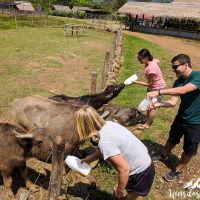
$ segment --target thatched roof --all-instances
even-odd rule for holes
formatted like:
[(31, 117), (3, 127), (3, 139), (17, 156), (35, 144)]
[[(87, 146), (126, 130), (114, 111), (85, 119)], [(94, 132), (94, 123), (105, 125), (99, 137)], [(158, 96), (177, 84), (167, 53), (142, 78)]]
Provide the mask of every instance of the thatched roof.
[(53, 9), (55, 10), (68, 12), (72, 11), (70, 12), (76, 12), (78, 11), (92, 13), (104, 13), (106, 14), (109, 13), (100, 9), (93, 9), (89, 7), (85, 7), (75, 6), (71, 8), (69, 6), (57, 5), (53, 5)]
[(75, 6), (72, 8), (72, 11), (86, 11), (92, 9), (88, 7), (83, 7)]
[(67, 11), (65, 12), (73, 11), (71, 12), (80, 11), (98, 11), (101, 9), (93, 9), (89, 7), (85, 7), (75, 6), (71, 8), (69, 6), (57, 5), (53, 5), (53, 9), (60, 11)]
[(128, 2), (121, 7), (118, 11), (118, 13), (123, 14), (138, 14), (151, 15), (155, 17), (167, 17), (188, 18), (196, 18), (200, 19), (200, 0), (175, 0), (171, 3), (162, 3), (142, 2)]
[(0, 8), (4, 8), (2, 9), (9, 8), (16, 8), (21, 11), (35, 11), (35, 10), (30, 2), (24, 1), (16, 1), (14, 2), (8, 2), (0, 3)]
[(23, 11), (35, 11), (35, 10), (30, 2), (22, 1), (15, 1), (17, 9)]
[(63, 11), (68, 12), (72, 10), (68, 7), (70, 6), (57, 5), (53, 5), (53, 9), (57, 10), (58, 11)]
[(55, 10), (68, 12), (71, 11), (73, 12), (78, 11), (86, 11), (92, 9), (88, 7), (83, 7), (75, 6), (71, 8), (69, 6), (57, 5), (53, 5), (53, 7)]

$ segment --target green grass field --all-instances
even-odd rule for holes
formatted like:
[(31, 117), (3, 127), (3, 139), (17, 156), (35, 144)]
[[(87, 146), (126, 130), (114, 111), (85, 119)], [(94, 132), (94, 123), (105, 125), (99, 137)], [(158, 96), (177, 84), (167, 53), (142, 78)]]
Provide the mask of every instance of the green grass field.
[(91, 74), (94, 70), (98, 75), (98, 87), (100, 86), (101, 76), (103, 65), (105, 52), (109, 49), (113, 38), (113, 34), (105, 32), (96, 32), (92, 30), (87, 30), (84, 36), (76, 37), (66, 36), (63, 28), (25, 28), (5, 30), (0, 30), (0, 61), (0, 71), (1, 75), (0, 84), (0, 113), (4, 113), (11, 108), (4, 106), (9, 106), (15, 98), (27, 95), (36, 94), (47, 96), (50, 95), (50, 90), (52, 90), (59, 94), (63, 93), (77, 96), (85, 94), (90, 92), (90, 86)]
[[(100, 85), (102, 69), (105, 52), (110, 48), (113, 37), (113, 33), (93, 31), (89, 29), (83, 37), (74, 37), (66, 36), (62, 28), (20, 27), (16, 29), (13, 27), (5, 30), (0, 30), (0, 72), (1, 76), (0, 81), (0, 108), (1, 120), (10, 120), (10, 106), (14, 99), (26, 95), (31, 95), (36, 94), (46, 96), (50, 95), (50, 90), (54, 90), (57, 93), (63, 93), (77, 96), (89, 93), (90, 85), (91, 72), (95, 70), (98, 74), (98, 91)], [(143, 67), (136, 59), (137, 52), (142, 48), (148, 48), (152, 53), (154, 57), (160, 60), (162, 72), (167, 83), (167, 87), (171, 87), (175, 76), (171, 71), (170, 62), (171, 58), (169, 54), (155, 45), (132, 36), (123, 35), (123, 51), (124, 61), (119, 76), (118, 82), (122, 82), (136, 72), (140, 80), (144, 80), (143, 73)], [(156, 147), (165, 142), (172, 121), (177, 111), (177, 105), (176, 107), (167, 109), (163, 108), (158, 109), (157, 116), (154, 121), (152, 128), (136, 135), (150, 148)], [(91, 191), (91, 195), (95, 195), (95, 199), (106, 200), (110, 200), (114, 199), (111, 195), (112, 188), (116, 183), (117, 178), (113, 169), (100, 162), (97, 167), (92, 171), (92, 175), (96, 178), (97, 184), (97, 190)], [(123, 107), (137, 107), (140, 101), (144, 99), (146, 94), (146, 88), (136, 85), (132, 85), (126, 87), (113, 102)], [(174, 185), (166, 186), (161, 179), (161, 175), (163, 168), (159, 168), (150, 195), (144, 199), (150, 200), (167, 199), (169, 186), (173, 187)], [(63, 25), (67, 21), (57, 22)], [(129, 127), (131, 131), (133, 127)]]

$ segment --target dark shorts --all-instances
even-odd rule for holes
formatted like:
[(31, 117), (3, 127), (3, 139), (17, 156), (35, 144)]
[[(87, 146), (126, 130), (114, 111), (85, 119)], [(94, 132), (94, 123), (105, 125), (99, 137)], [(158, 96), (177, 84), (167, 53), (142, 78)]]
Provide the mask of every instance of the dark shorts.
[(186, 154), (191, 155), (195, 155), (197, 152), (198, 147), (200, 140), (200, 125), (183, 123), (179, 120), (175, 119), (172, 125), (169, 133), (169, 137), (168, 141), (172, 144), (178, 144), (180, 143), (180, 139), (184, 136), (184, 142), (183, 149)]
[(155, 169), (153, 163), (147, 168), (147, 169), (140, 173), (129, 176), (128, 182), (126, 188), (127, 192), (132, 192), (140, 196), (147, 196), (150, 190), (153, 183), (154, 178), (155, 174)]

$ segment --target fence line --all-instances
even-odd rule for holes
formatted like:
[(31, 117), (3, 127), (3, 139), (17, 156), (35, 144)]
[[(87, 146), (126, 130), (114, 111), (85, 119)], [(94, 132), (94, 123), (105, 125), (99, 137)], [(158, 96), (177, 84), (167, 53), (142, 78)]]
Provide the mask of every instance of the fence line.
[(166, 35), (189, 38), (195, 40), (199, 40), (200, 38), (200, 27), (199, 23), (189, 20), (185, 20), (185, 22), (183, 18), (182, 23), (180, 20), (180, 22), (175, 19), (167, 17), (163, 18), (164, 17), (155, 18), (153, 15), (151, 18), (147, 17), (146, 18), (144, 14), (141, 16), (137, 16), (139, 15), (134, 16), (128, 15), (126, 21), (125, 27), (129, 27), (129, 30), (147, 33), (157, 34)]
[(51, 16), (45, 15), (32, 15), (28, 17), (30, 18), (24, 18), (24, 15), (20, 15), (14, 14), (16, 15), (11, 15), (6, 19), (1, 19), (0, 28), (4, 26), (5, 25), (10, 24), (14, 24), (15, 26), (15, 28), (19, 28), (20, 26), (25, 27), (23, 26), (36, 27), (42, 27), (47, 28), (48, 26), (51, 27), (58, 28), (62, 28), (64, 26), (61, 22), (60, 25), (58, 21), (53, 19)]
[(115, 34), (112, 44), (109, 51), (105, 53), (105, 57), (104, 62), (102, 76), (101, 89), (102, 89), (106, 86), (115, 83), (117, 78), (118, 72), (120, 68), (121, 64), (122, 52), (122, 36), (121, 29), (122, 31), (122, 26), (120, 26), (120, 27)]
[(35, 16), (47, 15), (47, 12), (41, 11), (30, 11), (20, 10), (5, 8), (0, 8), (0, 14), (4, 14), (15, 15)]
[[(5, 24), (14, 22), (15, 26), (15, 28), (19, 28), (21, 26), (41, 27), (48, 27), (48, 22), (51, 22), (50, 26), (56, 28), (61, 28), (64, 26), (61, 22), (59, 25), (59, 22), (52, 17), (44, 14), (45, 15), (34, 14), (36, 15), (28, 15), (28, 17), (30, 18), (24, 18), (24, 16), (26, 17), (27, 15), (23, 15), (15, 13), (15, 14), (8, 16), (8, 18), (2, 19), (1, 18), (1, 22), (0, 27), (4, 25)], [(113, 21), (112, 20), (104, 19), (87, 19), (90, 23), (90, 25), (86, 28), (91, 28), (99, 30), (111, 31), (115, 31), (118, 27), (119, 29), (119, 25), (116, 25), (116, 27), (113, 26), (115, 26)]]
[(91, 92), (89, 93), (94, 94), (96, 93), (97, 79), (97, 73), (96, 72), (92, 72), (91, 85)]
[(62, 182), (63, 167), (64, 163), (63, 164), (64, 157), (65, 141), (61, 136), (57, 136), (53, 141), (54, 145), (53, 147), (52, 162), (52, 169), (50, 181), (49, 188), (49, 193), (48, 200), (58, 200), (60, 195), (60, 191)]
[(113, 31), (113, 22), (112, 20), (102, 19), (92, 19), (91, 26), (93, 29), (104, 30), (109, 31)]

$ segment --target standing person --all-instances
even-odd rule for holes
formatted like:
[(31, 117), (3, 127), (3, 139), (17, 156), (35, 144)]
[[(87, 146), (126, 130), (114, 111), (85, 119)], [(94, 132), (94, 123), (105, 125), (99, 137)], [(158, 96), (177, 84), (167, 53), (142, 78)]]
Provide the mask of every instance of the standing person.
[(106, 121), (97, 113), (95, 109), (89, 106), (85, 106), (76, 112), (76, 121), (77, 129), (80, 139), (84, 139), (88, 137), (94, 137), (98, 138), (98, 142), (99, 150), (83, 159), (82, 162), (90, 163), (98, 159), (103, 155), (103, 159), (113, 166), (117, 170), (118, 174), (118, 185), (115, 191), (115, 196), (121, 199), (132, 200), (136, 199), (140, 196), (146, 196), (149, 192), (154, 179), (155, 171), (154, 166), (148, 153), (148, 151), (144, 144), (138, 139), (127, 129), (121, 125), (117, 123), (110, 121)]
[[(149, 51), (148, 49), (142, 48), (138, 53), (138, 57), (137, 55), (138, 61), (142, 64), (144, 64), (144, 74), (145, 78), (147, 81), (146, 82), (140, 81), (134, 81), (134, 83), (147, 87), (147, 91), (157, 91), (166, 87), (166, 85), (161, 72), (159, 65), (159, 60), (155, 59), (153, 59), (153, 57)], [(152, 108), (147, 110), (147, 119), (146, 123), (139, 126), (138, 128), (141, 129), (145, 129), (150, 128), (156, 113), (156, 111), (152, 106)], [(156, 101), (160, 101), (161, 100), (161, 96), (157, 96), (156, 99)]]
[(180, 144), (180, 139), (184, 136), (183, 152), (178, 166), (169, 173), (163, 177), (168, 181), (172, 181), (176, 179), (194, 155), (196, 155), (198, 147), (200, 140), (200, 71), (194, 71), (191, 66), (191, 62), (189, 56), (184, 54), (180, 54), (172, 58), (171, 62), (173, 71), (176, 75), (178, 79), (173, 83), (173, 88), (165, 89), (160, 90), (147, 93), (147, 97), (151, 98), (158, 95), (172, 95), (168, 101), (157, 103), (153, 107), (171, 107), (175, 106), (178, 100), (179, 96), (181, 100), (180, 106), (178, 112), (172, 125), (169, 133), (169, 137), (163, 150), (162, 153), (154, 156), (152, 160), (166, 160), (169, 154), (176, 144)]

